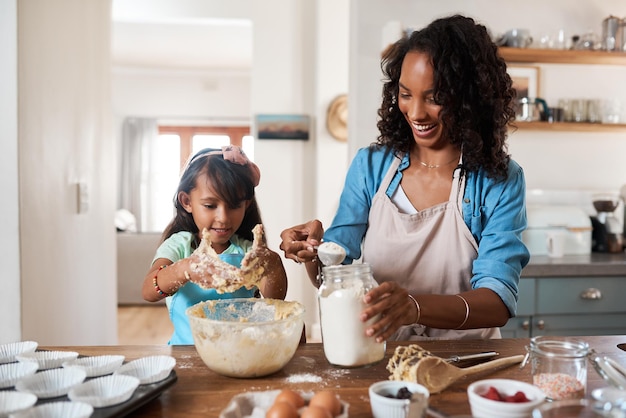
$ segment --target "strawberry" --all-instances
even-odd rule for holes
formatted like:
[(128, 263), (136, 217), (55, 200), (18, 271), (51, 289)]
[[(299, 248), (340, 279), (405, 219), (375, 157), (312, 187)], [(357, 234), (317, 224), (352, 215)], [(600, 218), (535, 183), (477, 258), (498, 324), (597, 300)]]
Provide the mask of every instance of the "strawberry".
[(514, 395), (508, 396), (506, 396), (504, 400), (508, 402), (518, 403), (529, 402), (529, 400), (522, 391), (517, 391)]
[(490, 386), (487, 392), (483, 395), (482, 396), (488, 399), (494, 400), (497, 401), (502, 401), (504, 400), (496, 388), (492, 386)]

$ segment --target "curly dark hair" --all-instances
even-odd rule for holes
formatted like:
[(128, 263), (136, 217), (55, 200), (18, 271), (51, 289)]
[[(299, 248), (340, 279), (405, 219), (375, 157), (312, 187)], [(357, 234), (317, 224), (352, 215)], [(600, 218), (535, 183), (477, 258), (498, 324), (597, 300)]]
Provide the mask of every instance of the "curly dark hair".
[(439, 116), (443, 129), (443, 135), (463, 151), (463, 165), (466, 170), (473, 171), (483, 168), (491, 178), (506, 178), (509, 157), (506, 142), (508, 125), (515, 120), (515, 91), (504, 60), (500, 55), (485, 26), (476, 23), (472, 18), (456, 15), (435, 20), (426, 27), (400, 39), (383, 54), (381, 65), (384, 76), (383, 99), (378, 113), (379, 119), (377, 125), (380, 132), (376, 144), (387, 145), (399, 153), (409, 152), (415, 145), (411, 130), (397, 104), (402, 63), (409, 50), (425, 53), (430, 57), (434, 71), (434, 100), (442, 107)]
[(185, 210), (179, 200), (178, 196), (180, 192), (190, 193), (196, 186), (198, 179), (202, 174), (206, 174), (208, 180), (219, 197), (231, 207), (237, 207), (242, 201), (251, 200), (251, 204), (247, 208), (242, 223), (235, 234), (250, 241), (254, 240), (252, 230), (257, 224), (262, 223), (260, 211), (255, 196), (254, 185), (250, 170), (247, 166), (237, 164), (224, 160), (222, 154), (206, 155), (209, 151), (220, 151), (216, 149), (206, 148), (196, 153), (191, 159), (181, 177), (177, 191), (173, 199), (175, 213), (174, 217), (162, 234), (163, 241), (175, 233), (182, 231), (189, 231), (195, 235), (194, 249), (200, 242), (199, 232), (192, 215)]

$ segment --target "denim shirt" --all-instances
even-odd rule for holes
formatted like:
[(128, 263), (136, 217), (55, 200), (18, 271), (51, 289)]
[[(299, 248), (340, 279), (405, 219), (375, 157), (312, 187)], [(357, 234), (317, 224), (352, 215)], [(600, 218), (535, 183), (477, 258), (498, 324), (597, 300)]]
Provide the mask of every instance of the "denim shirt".
[[(488, 288), (498, 294), (509, 310), (511, 317), (515, 316), (518, 296), (518, 286), (522, 268), (528, 263), (530, 255), (521, 238), (522, 232), (527, 226), (525, 199), (525, 182), (523, 169), (512, 159), (508, 166), (507, 179), (499, 181), (489, 178), (484, 170), (466, 172), (466, 183), (463, 197), (462, 216), (478, 245), (478, 256), (473, 262), (471, 288)], [(330, 227), (325, 231), (324, 241), (334, 242), (344, 247), (347, 253), (345, 265), (361, 257), (361, 244), (367, 230), (369, 211), (374, 197), (394, 158), (394, 152), (388, 147), (371, 146), (358, 151), (349, 168), (337, 211)], [(403, 157), (396, 174), (385, 194), (391, 198), (401, 182), (403, 170), (409, 166), (409, 156), (407, 152)]]

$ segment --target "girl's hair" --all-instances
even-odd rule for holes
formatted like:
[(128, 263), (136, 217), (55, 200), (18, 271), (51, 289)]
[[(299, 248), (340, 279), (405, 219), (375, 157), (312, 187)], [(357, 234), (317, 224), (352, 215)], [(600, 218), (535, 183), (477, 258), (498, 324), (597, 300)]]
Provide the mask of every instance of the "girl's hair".
[(516, 94), (504, 60), (500, 55), (485, 26), (477, 24), (473, 19), (458, 15), (435, 20), (425, 28), (400, 39), (385, 52), (381, 64), (384, 76), (383, 99), (378, 114), (380, 119), (377, 124), (380, 132), (376, 144), (389, 146), (398, 153), (408, 152), (415, 144), (411, 130), (397, 104), (402, 63), (406, 54), (411, 51), (425, 53), (430, 57), (434, 72), (434, 100), (442, 107), (439, 116), (442, 125), (443, 135), (463, 151), (463, 167), (473, 172), (483, 167), (489, 177), (505, 178), (510, 157), (507, 152), (506, 139), (508, 126), (515, 118), (514, 98)]
[(219, 149), (206, 148), (198, 152), (190, 159), (181, 177), (178, 188), (173, 200), (176, 213), (173, 219), (163, 232), (162, 239), (165, 240), (175, 233), (182, 231), (192, 232), (196, 237), (195, 247), (200, 243), (199, 231), (193, 219), (192, 214), (187, 212), (182, 206), (178, 197), (180, 192), (190, 193), (196, 187), (198, 179), (202, 174), (206, 174), (207, 180), (217, 195), (232, 208), (238, 207), (243, 201), (250, 200), (251, 202), (246, 211), (242, 223), (236, 232), (239, 237), (252, 241), (253, 237), (252, 229), (258, 224), (262, 223), (260, 212), (255, 196), (255, 182), (250, 163), (243, 165), (225, 160)]

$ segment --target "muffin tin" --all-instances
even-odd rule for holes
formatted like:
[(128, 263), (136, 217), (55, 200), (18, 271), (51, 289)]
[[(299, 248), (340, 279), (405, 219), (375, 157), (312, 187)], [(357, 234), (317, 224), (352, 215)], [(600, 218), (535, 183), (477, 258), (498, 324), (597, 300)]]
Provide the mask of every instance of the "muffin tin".
[[(64, 404), (54, 406), (55, 410), (69, 408), (73, 411), (83, 409), (80, 405), (85, 405), (93, 410), (89, 414), (76, 416), (90, 416), (96, 418), (121, 417), (128, 414), (159, 396), (162, 392), (176, 382), (175, 359), (170, 356), (147, 356), (124, 364), (125, 356), (119, 355), (85, 356), (72, 352), (37, 350), (37, 342), (21, 342), (0, 345), (0, 358), (4, 359), (4, 363), (0, 363), (0, 394), (13, 402), (31, 402), (18, 416), (39, 417), (52, 412), (39, 407), (51, 408), (50, 404)], [(44, 371), (39, 367), (43, 361), (47, 361)], [(50, 358), (57, 363), (51, 368)], [(4, 412), (0, 409), (0, 417), (9, 414)], [(62, 412), (61, 416), (67, 416), (67, 412)], [(59, 363), (60, 358), (66, 359)]]

